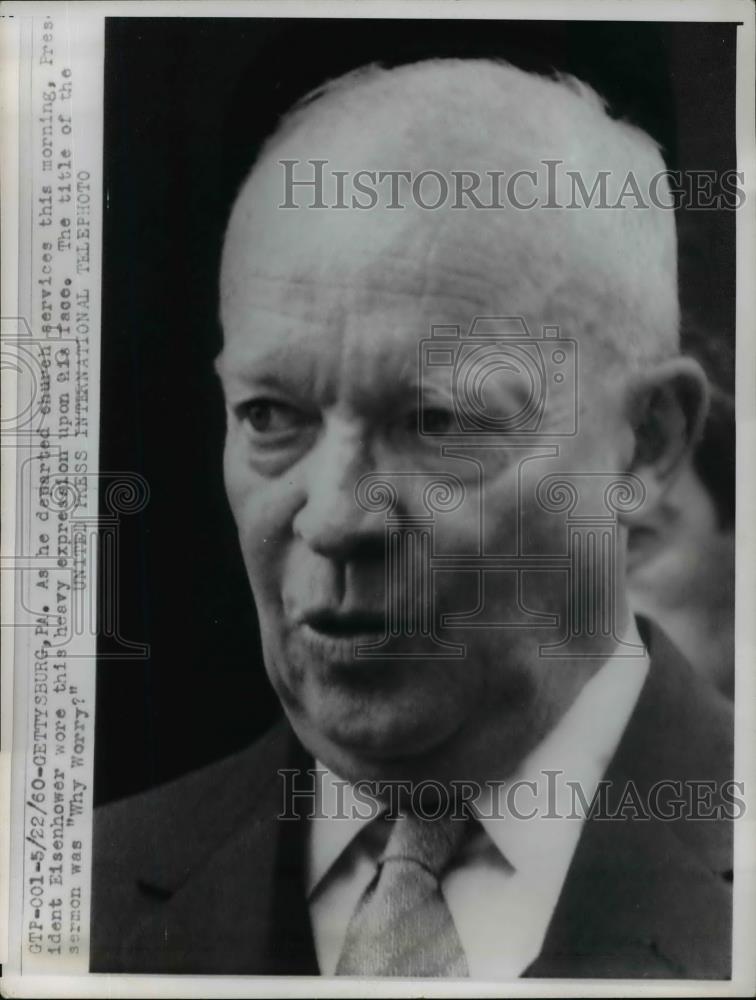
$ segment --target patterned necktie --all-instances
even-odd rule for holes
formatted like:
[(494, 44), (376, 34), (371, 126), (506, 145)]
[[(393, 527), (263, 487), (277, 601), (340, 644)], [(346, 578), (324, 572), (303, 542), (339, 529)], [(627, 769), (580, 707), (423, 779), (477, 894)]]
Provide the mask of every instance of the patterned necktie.
[(350, 921), (336, 971), (336, 975), (367, 976), (439, 977), (465, 977), (469, 975), (467, 961), (450, 913), (440, 890), (439, 878), (459, 846), (468, 824), (460, 819), (425, 820), (407, 814), (396, 821), (385, 849), (379, 860), (377, 873), (365, 891)]

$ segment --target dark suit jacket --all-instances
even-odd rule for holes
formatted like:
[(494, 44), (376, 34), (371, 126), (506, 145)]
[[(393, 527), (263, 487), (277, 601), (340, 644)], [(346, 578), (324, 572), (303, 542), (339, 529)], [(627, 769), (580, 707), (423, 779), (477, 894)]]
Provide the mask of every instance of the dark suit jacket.
[[(221, 974), (318, 974), (303, 884), (306, 820), (277, 820), (285, 805), (279, 767), (308, 768), (312, 763), (283, 722), (251, 748), (169, 784), (95, 812), (91, 970), (101, 972)], [(524, 974), (531, 977), (730, 978), (732, 892), (731, 821), (726, 818), (681, 821), (635, 818), (630, 805), (627, 819), (587, 819), (539, 957)], [(730, 705), (700, 681), (664, 636), (654, 630), (649, 636), (652, 666), (638, 703), (608, 771), (615, 808), (632, 781), (642, 806), (651, 787), (660, 780), (724, 783), (732, 778), (733, 719)]]

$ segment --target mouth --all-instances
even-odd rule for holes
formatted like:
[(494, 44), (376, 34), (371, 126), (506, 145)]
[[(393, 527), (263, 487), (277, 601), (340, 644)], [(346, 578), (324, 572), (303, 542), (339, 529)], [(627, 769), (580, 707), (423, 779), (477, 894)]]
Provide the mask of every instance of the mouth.
[(356, 637), (383, 635), (385, 628), (385, 616), (383, 612), (379, 613), (361, 610), (341, 613), (325, 610), (311, 613), (303, 617), (303, 623), (315, 632), (319, 633), (328, 638), (358, 638)]
[(383, 612), (361, 611), (347, 612), (320, 611), (307, 614), (300, 620), (298, 634), (311, 654), (322, 660), (326, 660), (336, 664), (354, 663), (358, 658), (356, 653), (360, 645), (368, 645), (376, 643), (385, 636), (385, 616)]

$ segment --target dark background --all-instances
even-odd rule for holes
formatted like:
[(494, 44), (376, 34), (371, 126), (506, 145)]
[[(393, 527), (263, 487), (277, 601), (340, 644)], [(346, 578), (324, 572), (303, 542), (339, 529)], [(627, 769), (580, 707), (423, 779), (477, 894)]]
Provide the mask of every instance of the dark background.
[[(614, 114), (639, 124), (660, 143), (670, 168), (720, 170), (734, 169), (735, 25), (568, 22), (110, 18), (106, 23), (101, 471), (138, 473), (149, 483), (150, 499), (143, 511), (121, 518), (117, 606), (121, 639), (150, 644), (148, 660), (125, 659), (121, 642), (102, 635), (97, 680), (96, 803), (117, 798), (163, 781), (245, 745), (265, 728), (277, 709), (261, 663), (254, 610), (222, 484), (223, 405), (211, 364), (219, 348), (216, 279), (220, 244), (230, 202), (261, 141), (288, 105), (324, 80), (368, 62), (392, 64), (435, 56), (501, 57), (532, 71), (568, 71), (592, 84), (610, 103)], [(734, 214), (730, 212), (680, 212), (680, 282), (686, 329), (695, 330), (695, 346), (724, 390), (732, 391), (734, 319)]]

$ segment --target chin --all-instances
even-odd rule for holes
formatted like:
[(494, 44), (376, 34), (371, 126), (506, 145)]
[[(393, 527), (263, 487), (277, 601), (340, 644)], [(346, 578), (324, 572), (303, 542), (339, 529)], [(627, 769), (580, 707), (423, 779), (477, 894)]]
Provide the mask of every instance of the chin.
[(332, 693), (317, 704), (289, 705), (286, 709), (293, 727), (303, 745), (316, 757), (346, 778), (353, 780), (361, 778), (384, 777), (406, 768), (412, 762), (435, 757), (439, 750), (452, 739), (462, 725), (462, 720), (429, 705), (429, 700), (422, 706), (410, 703), (356, 706)]

